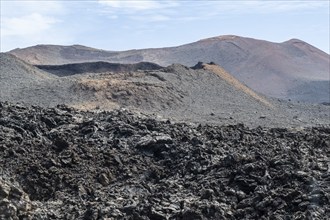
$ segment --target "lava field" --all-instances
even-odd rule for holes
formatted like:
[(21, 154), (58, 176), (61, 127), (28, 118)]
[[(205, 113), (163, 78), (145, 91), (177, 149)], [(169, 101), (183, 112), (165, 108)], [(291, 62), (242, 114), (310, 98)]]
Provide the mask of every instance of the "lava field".
[(63, 105), (52, 108), (45, 108), (0, 102), (0, 219), (151, 219), (279, 219), (330, 219), (330, 128), (326, 126), (303, 128), (249, 128), (242, 124), (232, 125), (204, 125), (189, 123), (175, 123), (169, 120), (163, 120), (143, 114), (133, 113), (125, 109), (93, 112), (76, 110)]

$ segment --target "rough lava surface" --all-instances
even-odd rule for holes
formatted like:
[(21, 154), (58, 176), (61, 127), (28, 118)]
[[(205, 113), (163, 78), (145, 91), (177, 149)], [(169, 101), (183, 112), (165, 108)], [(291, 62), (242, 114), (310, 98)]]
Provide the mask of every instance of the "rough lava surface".
[(92, 112), (78, 111), (62, 105), (52, 108), (30, 107), (0, 102), (0, 219), (161, 219), (326, 219), (330, 219), (330, 175), (329, 171), (330, 151), (330, 127), (313, 127), (297, 130), (282, 128), (249, 128), (241, 124), (225, 126), (216, 126), (179, 123), (174, 123), (168, 120), (160, 120), (141, 114), (134, 114), (126, 110)]

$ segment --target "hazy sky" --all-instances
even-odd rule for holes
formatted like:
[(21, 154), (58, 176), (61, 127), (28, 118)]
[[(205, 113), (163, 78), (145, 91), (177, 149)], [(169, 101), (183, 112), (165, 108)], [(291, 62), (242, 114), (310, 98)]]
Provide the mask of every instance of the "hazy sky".
[(294, 38), (299, 38), (329, 53), (329, 20), (330, 0), (312, 1), (301, 0), (271, 1), (267, 0), (247, 1), (196, 0), (192, 1), (174, 0), (151, 0), (147, 1), (141, 0), (132, 1), (126, 0), (95, 0), (53, 1), (47, 0), (31, 1), (1, 0), (1, 52), (17, 48), (21, 48), (38, 44), (53, 44), (66, 45), (79, 44), (109, 50), (121, 50), (175, 46), (196, 41), (205, 38), (230, 34), (277, 42), (281, 42)]

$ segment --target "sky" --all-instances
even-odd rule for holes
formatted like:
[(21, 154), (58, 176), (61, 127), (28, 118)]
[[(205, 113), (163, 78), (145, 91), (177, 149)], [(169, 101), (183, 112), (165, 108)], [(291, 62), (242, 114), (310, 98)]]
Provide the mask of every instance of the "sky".
[(22, 48), (39, 44), (71, 45), (78, 44), (106, 50), (119, 51), (133, 49), (167, 47), (185, 44), (197, 41), (201, 39), (223, 35), (235, 35), (276, 42), (282, 42), (294, 38), (300, 39), (330, 54), (330, 30), (330, 5), (329, 0), (288, 0), (284, 1), (256, 0), (232, 1), (212, 0), (134, 0), (59, 0), (55, 1), (47, 0), (30, 1), (26, 0), (0, 0), (1, 5), (0, 50), (4, 52), (17, 48)]

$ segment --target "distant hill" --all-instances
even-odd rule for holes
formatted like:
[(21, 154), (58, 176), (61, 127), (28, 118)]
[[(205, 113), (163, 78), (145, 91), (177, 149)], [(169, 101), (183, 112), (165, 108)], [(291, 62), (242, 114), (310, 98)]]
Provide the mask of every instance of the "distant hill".
[[(152, 62), (162, 66), (166, 66), (175, 63), (179, 63), (188, 66), (194, 66), (198, 61), (207, 62), (214, 62), (218, 64), (238, 79), (254, 90), (261, 93), (272, 97), (304, 101), (317, 103), (329, 101), (330, 97), (326, 95), (328, 91), (320, 91), (315, 89), (315, 83), (323, 85), (329, 83), (329, 64), (330, 55), (298, 39), (294, 39), (281, 43), (274, 43), (266, 41), (229, 35), (205, 39), (192, 43), (176, 47), (122, 51), (122, 52), (100, 50), (78, 45), (70, 46), (40, 45), (23, 49), (18, 49), (8, 52), (32, 64), (47, 65), (100, 61), (123, 63)], [(304, 95), (305, 91), (300, 90), (305, 86), (312, 85), (306, 89), (308, 96)]]

